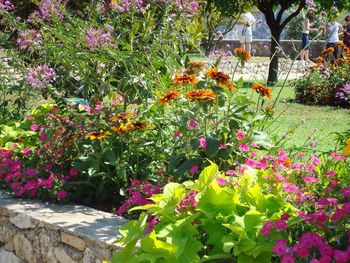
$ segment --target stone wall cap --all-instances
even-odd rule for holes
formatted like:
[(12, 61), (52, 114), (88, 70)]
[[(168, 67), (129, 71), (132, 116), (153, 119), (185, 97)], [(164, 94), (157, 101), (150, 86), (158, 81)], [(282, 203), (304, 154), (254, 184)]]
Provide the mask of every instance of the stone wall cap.
[(0, 209), (7, 210), (10, 216), (15, 216), (19, 214), (24, 214), (32, 218), (34, 221), (45, 222), (48, 226), (59, 227), (64, 231), (71, 232), (78, 236), (97, 242), (104, 242), (111, 245), (121, 235), (118, 235), (118, 229), (127, 221), (123, 218), (106, 212), (96, 210), (92, 208), (79, 205), (67, 205), (47, 204), (34, 200), (27, 200), (12, 198), (0, 193)]

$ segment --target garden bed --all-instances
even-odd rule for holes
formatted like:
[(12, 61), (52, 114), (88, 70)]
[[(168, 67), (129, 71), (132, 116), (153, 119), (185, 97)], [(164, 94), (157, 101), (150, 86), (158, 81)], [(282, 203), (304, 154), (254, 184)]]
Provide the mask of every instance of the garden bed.
[(115, 216), (109, 213), (98, 211), (88, 207), (76, 205), (59, 205), (49, 204), (31, 200), (14, 199), (0, 194), (0, 262), (23, 263), (49, 262), (55, 263), (59, 262), (66, 263), (75, 262), (84, 263), (101, 262), (104, 260), (111, 260), (112, 254), (118, 247), (112, 244), (117, 238), (116, 230), (126, 221), (123, 218)]

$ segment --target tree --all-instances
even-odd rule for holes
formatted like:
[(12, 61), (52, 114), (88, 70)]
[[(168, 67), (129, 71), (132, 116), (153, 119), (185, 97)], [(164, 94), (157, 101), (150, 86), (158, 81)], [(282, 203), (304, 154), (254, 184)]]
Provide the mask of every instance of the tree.
[[(271, 60), (269, 68), (268, 79), (268, 84), (275, 84), (278, 80), (278, 56), (274, 56), (275, 53), (280, 44), (281, 33), (288, 23), (297, 16), (307, 6), (305, 0), (258, 0), (256, 3), (257, 8), (264, 14), (268, 26), (269, 26), (271, 33), (271, 47), (270, 54)], [(341, 10), (350, 6), (350, 0), (314, 0), (315, 6), (324, 10), (330, 11), (335, 5), (340, 11)]]

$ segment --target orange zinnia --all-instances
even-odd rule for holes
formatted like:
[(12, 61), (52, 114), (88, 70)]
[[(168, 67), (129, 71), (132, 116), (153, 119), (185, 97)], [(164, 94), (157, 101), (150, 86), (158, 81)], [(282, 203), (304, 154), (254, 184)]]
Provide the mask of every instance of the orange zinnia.
[(187, 84), (194, 85), (198, 83), (198, 81), (197, 77), (193, 75), (189, 75), (185, 74), (184, 75), (176, 74), (175, 77), (175, 81), (174, 79), (173, 85), (176, 87), (180, 85), (185, 85)]
[(270, 88), (266, 87), (261, 84), (257, 83), (255, 83), (252, 85), (252, 89), (256, 91), (258, 93), (263, 96), (266, 96), (268, 98), (272, 98), (272, 93), (270, 92), (272, 92)]
[(235, 56), (239, 58), (239, 59), (243, 61), (247, 61), (251, 59), (251, 56), (247, 50), (240, 48), (235, 48), (234, 51)]
[(187, 68), (185, 70), (185, 74), (188, 75), (198, 75), (202, 69), (205, 65), (205, 63), (200, 61), (189, 61), (187, 64)]
[(205, 76), (206, 76), (216, 81), (218, 86), (226, 86), (230, 91), (235, 92), (236, 90), (233, 84), (230, 80), (230, 79), (229, 75), (219, 71), (217, 68), (209, 68), (205, 74)]
[(129, 122), (125, 124), (121, 124), (119, 127), (119, 128), (113, 126), (112, 125), (111, 130), (115, 132), (119, 135), (123, 135), (123, 134), (132, 132), (138, 129), (141, 130), (142, 130), (146, 129), (147, 125), (145, 122), (138, 122), (132, 121), (134, 122)]
[(216, 95), (213, 90), (209, 89), (203, 89), (199, 90), (194, 90), (187, 92), (186, 97), (191, 100), (194, 101), (209, 101), (213, 102), (216, 98)]
[(167, 92), (165, 95), (160, 98), (160, 103), (163, 104), (164, 104), (172, 100), (174, 100), (180, 97), (181, 94), (177, 91), (174, 90)]

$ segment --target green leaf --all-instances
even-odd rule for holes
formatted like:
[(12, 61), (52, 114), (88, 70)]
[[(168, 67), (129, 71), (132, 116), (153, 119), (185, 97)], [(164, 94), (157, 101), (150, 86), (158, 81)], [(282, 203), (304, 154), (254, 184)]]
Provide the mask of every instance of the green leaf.
[(214, 179), (220, 175), (217, 164), (211, 163), (211, 165), (205, 168), (200, 174), (198, 180), (196, 180), (194, 186), (193, 184), (193, 189), (196, 190), (197, 190), (200, 192), (206, 189), (211, 183)]
[(240, 254), (237, 259), (237, 263), (256, 263), (259, 261), (257, 261), (252, 257), (245, 254)]
[(145, 236), (141, 242), (141, 249), (145, 252), (151, 254), (152, 254), (157, 257), (162, 258), (160, 257), (169, 258), (174, 257), (177, 251), (177, 247), (176, 246), (160, 240), (158, 240), (154, 231), (152, 231), (152, 232)]

